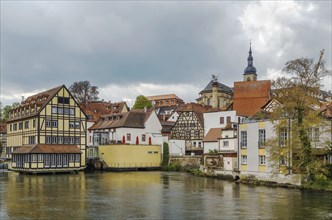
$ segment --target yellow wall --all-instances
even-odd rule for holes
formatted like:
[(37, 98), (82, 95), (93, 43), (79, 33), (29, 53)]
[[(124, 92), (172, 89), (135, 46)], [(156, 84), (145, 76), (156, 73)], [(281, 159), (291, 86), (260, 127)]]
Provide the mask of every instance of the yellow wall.
[(241, 171), (247, 171), (247, 165), (241, 165)]
[(103, 159), (109, 167), (118, 167), (122, 168), (127, 167), (159, 167), (161, 163), (161, 146), (147, 145), (108, 145), (106, 146), (99, 146), (98, 152), (98, 156), (101, 160)]
[(259, 172), (265, 172), (266, 170), (266, 166), (262, 165), (259, 165)]

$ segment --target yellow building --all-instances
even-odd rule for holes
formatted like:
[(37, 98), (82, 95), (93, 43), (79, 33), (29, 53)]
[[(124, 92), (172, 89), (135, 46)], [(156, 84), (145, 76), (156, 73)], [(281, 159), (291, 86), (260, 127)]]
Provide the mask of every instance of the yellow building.
[(105, 163), (108, 169), (137, 169), (144, 168), (142, 169), (151, 168), (159, 168), (161, 164), (161, 146), (147, 145), (107, 145), (103, 146), (99, 146), (98, 155), (101, 161)]
[(70, 93), (67, 88), (63, 85), (29, 97), (21, 103), (21, 105), (11, 111), (10, 118), (7, 123), (7, 138), (6, 157), (12, 160), (11, 169), (15, 171), (26, 172), (66, 172), (81, 169), (85, 167), (86, 149), (86, 116)]

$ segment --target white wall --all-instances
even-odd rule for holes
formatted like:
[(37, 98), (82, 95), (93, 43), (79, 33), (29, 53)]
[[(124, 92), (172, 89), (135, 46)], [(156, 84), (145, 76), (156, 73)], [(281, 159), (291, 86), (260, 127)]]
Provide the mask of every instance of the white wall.
[(182, 140), (170, 139), (168, 143), (169, 143), (169, 151), (170, 155), (185, 155), (185, 140)]
[[(227, 116), (230, 116), (231, 118), (231, 122), (235, 123), (239, 122), (238, 121), (239, 116), (236, 116), (236, 111), (220, 111), (218, 112), (211, 112), (205, 113), (203, 114), (204, 120), (204, 136), (206, 135), (208, 131), (212, 128), (224, 128), (227, 124), (227, 119), (226, 121)], [(220, 117), (224, 117), (224, 124), (220, 124)]]
[(172, 122), (176, 122), (179, 116), (180, 115), (176, 112), (174, 112), (169, 118), (167, 121)]
[(217, 141), (215, 142), (203, 142), (204, 144), (204, 154), (209, 153), (210, 149), (211, 151), (218, 150), (216, 151), (220, 150), (218, 148), (218, 143)]
[(231, 171), (235, 169), (236, 167), (237, 169), (237, 158), (235, 157), (223, 157), (224, 166), (224, 170)]

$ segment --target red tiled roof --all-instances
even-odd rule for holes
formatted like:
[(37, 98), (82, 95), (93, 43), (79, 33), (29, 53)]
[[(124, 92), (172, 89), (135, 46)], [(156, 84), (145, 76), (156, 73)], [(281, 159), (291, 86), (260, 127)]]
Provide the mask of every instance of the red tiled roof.
[(264, 80), (262, 81), (252, 81), (234, 82), (234, 87), (233, 106), (233, 110), (236, 110), (238, 115), (245, 116), (251, 116), (260, 111), (261, 107), (265, 105), (270, 99), (271, 85), (271, 80)]
[(217, 142), (218, 140), (219, 137), (220, 139), (221, 135), (222, 128), (211, 128), (208, 132), (203, 139), (203, 142)]
[(174, 94), (164, 94), (164, 95), (148, 96), (146, 96), (147, 99), (151, 101), (156, 100), (172, 99), (174, 99), (183, 100), (181, 99), (176, 95)]
[(64, 85), (63, 85), (48, 90), (34, 95), (29, 97), (23, 101), (21, 102), (20, 106), (19, 106), (11, 111), (12, 114), (15, 111), (26, 108), (30, 106), (32, 109), (36, 104), (36, 106), (41, 107), (38, 112), (34, 112), (30, 114), (22, 116), (9, 119), (8, 122), (22, 119), (32, 117), (38, 114), (43, 108), (55, 95), (60, 89), (64, 87)]
[(143, 128), (145, 127), (145, 123), (150, 116), (154, 109), (150, 109), (145, 112), (144, 110), (139, 110), (135, 109), (128, 112), (123, 113), (119, 114), (110, 114), (101, 116), (101, 119), (89, 128), (89, 130), (107, 129), (112, 128), (126, 127), (137, 128)]
[(82, 153), (80, 149), (75, 145), (64, 145), (46, 144), (38, 144), (34, 145), (31, 145), (23, 146), (19, 148), (12, 152), (12, 154), (16, 154), (41, 153), (73, 153), (77, 154), (78, 153)]
[(126, 102), (118, 102), (114, 103), (106, 102), (102, 102), (96, 101), (98, 102), (90, 102), (80, 103), (79, 105), (85, 113), (87, 115), (91, 115), (94, 117), (92, 118), (88, 118), (88, 121), (92, 122), (96, 122), (100, 119), (101, 115), (123, 113), (127, 107)]

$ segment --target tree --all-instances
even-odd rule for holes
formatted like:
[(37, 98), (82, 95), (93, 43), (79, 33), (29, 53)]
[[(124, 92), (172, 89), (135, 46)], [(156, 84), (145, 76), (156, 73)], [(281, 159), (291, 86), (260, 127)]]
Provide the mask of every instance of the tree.
[(147, 108), (151, 108), (152, 106), (152, 105), (151, 101), (146, 98), (145, 96), (141, 95), (139, 96), (137, 96), (136, 99), (135, 103), (133, 107), (133, 109), (144, 109), (145, 107)]
[(92, 86), (89, 81), (80, 81), (78, 82), (74, 82), (69, 88), (70, 91), (74, 98), (79, 102), (96, 101), (99, 99), (98, 96), (99, 92), (98, 91), (98, 87), (96, 86)]
[(275, 108), (271, 114), (271, 118), (275, 123), (275, 129), (277, 136), (267, 141), (267, 145), (271, 160), (275, 163), (277, 170), (280, 168), (280, 161), (289, 172), (296, 171), (306, 174), (311, 177), (315, 172), (322, 172), (322, 164), (313, 154), (313, 147), (311, 141), (311, 135), (312, 129), (325, 127), (325, 120), (319, 115), (317, 109), (321, 106), (317, 98), (320, 93), (321, 80), (330, 72), (325, 67), (325, 63), (322, 59), (324, 51), (321, 51), (319, 59), (316, 64), (313, 59), (305, 58), (300, 58), (287, 62), (283, 71), (292, 77), (288, 78), (284, 77), (276, 79), (273, 83), (274, 91), (274, 98), (281, 104)]
[(4, 122), (8, 120), (10, 115), (10, 111), (15, 108), (19, 106), (19, 103), (15, 102), (11, 105), (6, 105), (6, 106), (2, 108), (2, 105), (0, 110), (1, 114), (0, 121)]

